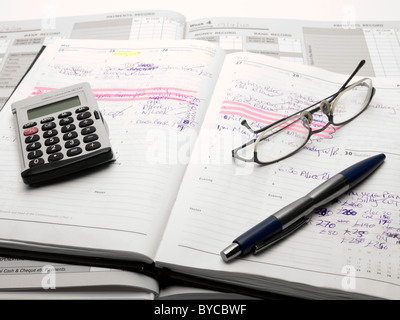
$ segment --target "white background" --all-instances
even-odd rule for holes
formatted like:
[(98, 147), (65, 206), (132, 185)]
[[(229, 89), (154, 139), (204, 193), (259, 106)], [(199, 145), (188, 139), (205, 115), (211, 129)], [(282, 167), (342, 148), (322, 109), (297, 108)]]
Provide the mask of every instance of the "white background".
[(147, 10), (172, 10), (183, 14), (188, 20), (209, 17), (240, 17), (281, 18), (312, 20), (327, 20), (340, 21), (351, 16), (357, 21), (366, 20), (400, 20), (400, 0), (394, 0), (262, 0), (148, 0), (142, 1), (130, 0), (29, 0), (0, 0), (0, 21), (45, 18), (63, 16), (70, 16), (124, 11)]

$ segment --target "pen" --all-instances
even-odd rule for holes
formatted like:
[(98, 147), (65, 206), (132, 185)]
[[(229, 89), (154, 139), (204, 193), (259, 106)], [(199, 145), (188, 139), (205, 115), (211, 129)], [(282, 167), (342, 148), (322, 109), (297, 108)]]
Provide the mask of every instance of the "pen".
[(347, 191), (365, 179), (376, 169), (381, 165), (386, 156), (383, 153), (366, 159), (355, 164), (337, 174), (314, 189), (305, 196), (286, 206), (241, 235), (233, 241), (231, 245), (224, 249), (220, 254), (224, 261), (228, 262), (239, 256), (243, 256), (252, 252), (256, 254), (265, 249), (294, 232), (308, 221), (308, 215), (315, 209), (331, 201)]

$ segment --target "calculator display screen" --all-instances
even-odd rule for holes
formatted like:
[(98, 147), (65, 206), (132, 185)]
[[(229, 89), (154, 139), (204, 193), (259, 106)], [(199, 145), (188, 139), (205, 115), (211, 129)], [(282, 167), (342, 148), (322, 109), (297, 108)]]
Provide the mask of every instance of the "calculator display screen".
[(78, 106), (82, 105), (78, 96), (75, 96), (70, 98), (59, 101), (42, 106), (32, 109), (28, 110), (27, 115), (28, 115), (28, 119), (31, 120), (39, 117), (43, 117), (49, 114), (60, 112), (64, 110)]

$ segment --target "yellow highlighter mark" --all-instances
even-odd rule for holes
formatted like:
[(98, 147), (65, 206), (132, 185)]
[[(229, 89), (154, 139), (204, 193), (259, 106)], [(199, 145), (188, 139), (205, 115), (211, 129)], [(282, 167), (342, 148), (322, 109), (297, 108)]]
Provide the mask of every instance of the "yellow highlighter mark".
[(136, 56), (141, 54), (141, 52), (139, 51), (127, 51), (123, 52), (115, 52), (114, 55), (117, 56)]

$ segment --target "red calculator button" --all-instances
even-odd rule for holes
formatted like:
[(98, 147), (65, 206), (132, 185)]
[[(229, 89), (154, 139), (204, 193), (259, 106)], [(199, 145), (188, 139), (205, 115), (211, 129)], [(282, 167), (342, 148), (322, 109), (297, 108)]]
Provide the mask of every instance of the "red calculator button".
[(27, 136), (34, 134), (38, 132), (38, 128), (36, 127), (31, 127), (33, 128), (29, 128), (24, 131), (24, 135)]

